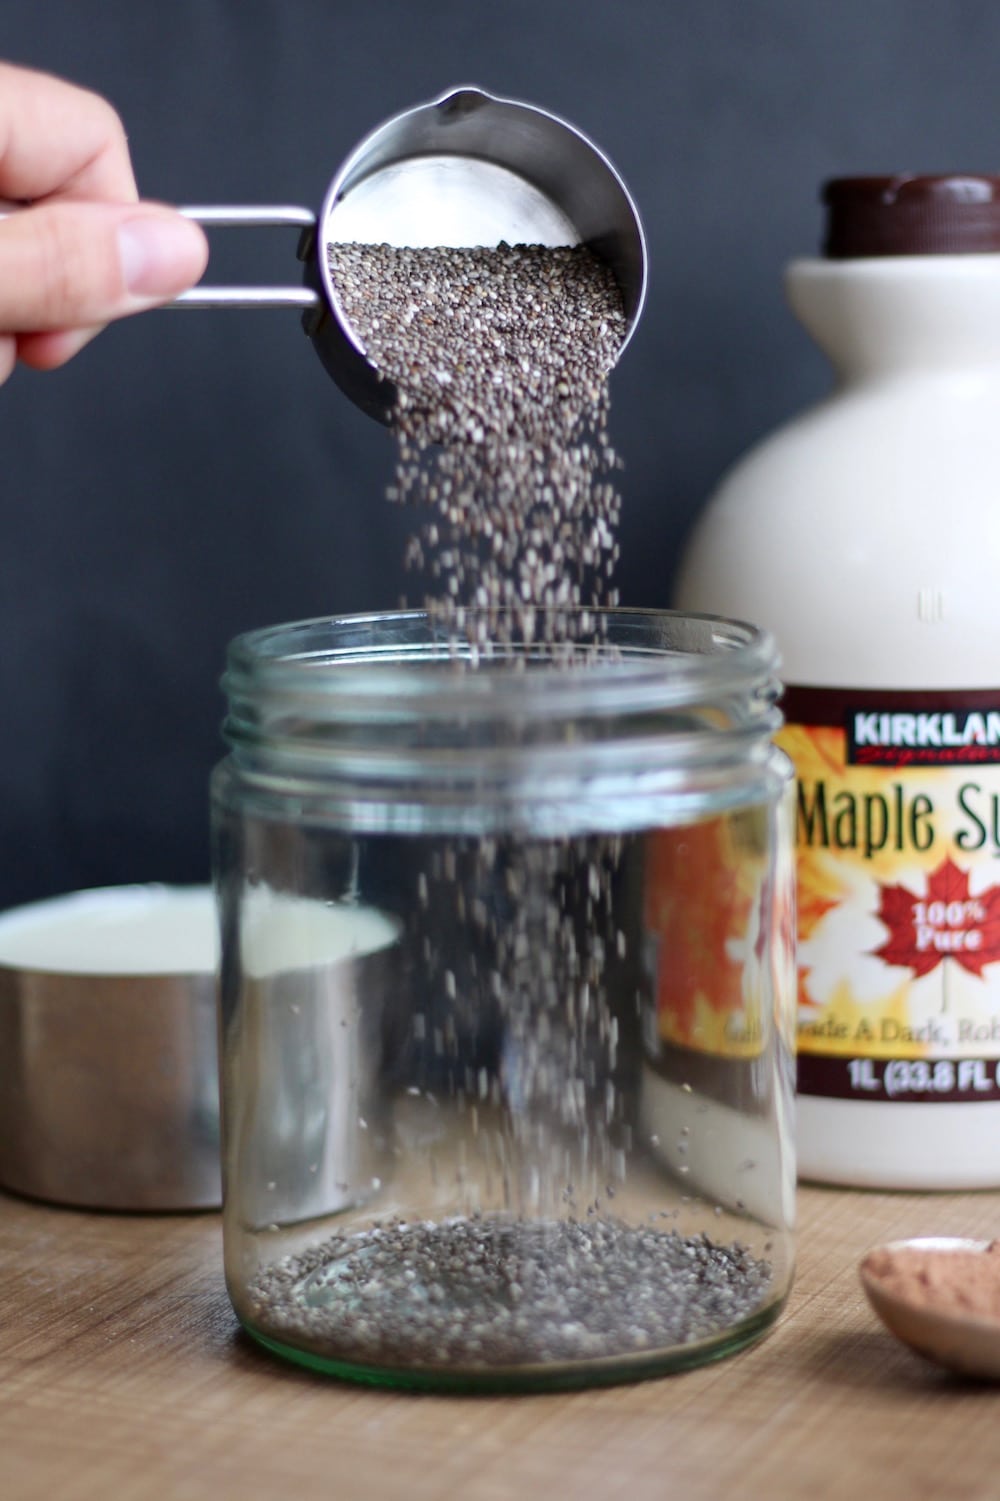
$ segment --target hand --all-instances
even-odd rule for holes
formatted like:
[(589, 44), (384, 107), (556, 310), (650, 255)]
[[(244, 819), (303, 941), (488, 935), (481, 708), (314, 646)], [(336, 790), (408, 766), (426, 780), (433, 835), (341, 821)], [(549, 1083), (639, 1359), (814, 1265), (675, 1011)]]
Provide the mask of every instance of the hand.
[(40, 370), (62, 366), (110, 320), (169, 301), (203, 274), (208, 251), (202, 230), (168, 207), (139, 201), (122, 123), (110, 105), (97, 95), (47, 75), (0, 62), (0, 199), (27, 204), (0, 221), (0, 384), (9, 376), (17, 359)]

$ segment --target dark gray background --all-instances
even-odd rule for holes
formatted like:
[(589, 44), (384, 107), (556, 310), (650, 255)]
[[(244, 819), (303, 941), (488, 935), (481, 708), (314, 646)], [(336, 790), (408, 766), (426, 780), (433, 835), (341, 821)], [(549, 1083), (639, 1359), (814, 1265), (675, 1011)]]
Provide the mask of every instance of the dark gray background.
[[(105, 93), (126, 120), (141, 192), (173, 202), (298, 202), (317, 209), (331, 175), (354, 144), (387, 114), (469, 81), (540, 104), (572, 120), (601, 144), (626, 176), (646, 221), (652, 282), (645, 318), (613, 382), (613, 434), (626, 462), (620, 582), (625, 603), (666, 605), (681, 537), (721, 471), (750, 441), (823, 390), (826, 369), (782, 305), (781, 266), (819, 241), (818, 183), (829, 174), (905, 170), (1000, 170), (1000, 9), (995, 0), (606, 0), (363, 0), (170, 0), (2, 0), (0, 55), (58, 72)], [(319, 614), (394, 606), (407, 585), (400, 565), (407, 520), (381, 499), (392, 461), (389, 437), (339, 396), (290, 311), (151, 313), (111, 329), (60, 374), (17, 373), (0, 396), (0, 906), (84, 885), (143, 879), (200, 880), (208, 875), (206, 776), (220, 753), (218, 679), (227, 639), (246, 628)], [(294, 235), (227, 232), (214, 236), (212, 276), (295, 280)]]

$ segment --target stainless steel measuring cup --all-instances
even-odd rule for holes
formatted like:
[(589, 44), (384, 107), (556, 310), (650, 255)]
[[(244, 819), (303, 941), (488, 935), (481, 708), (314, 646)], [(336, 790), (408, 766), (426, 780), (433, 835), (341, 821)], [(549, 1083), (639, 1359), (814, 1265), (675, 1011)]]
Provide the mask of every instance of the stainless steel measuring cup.
[(417, 247), (530, 243), (554, 246), (585, 243), (610, 264), (622, 292), (627, 322), (626, 345), (642, 311), (646, 281), (646, 253), (642, 225), (630, 194), (609, 159), (573, 125), (537, 107), (493, 96), (477, 87), (461, 87), (390, 118), (360, 142), (333, 178), (318, 215), (297, 206), (228, 207), (199, 205), (182, 211), (205, 226), (298, 226), (301, 231), (298, 254), (303, 264), (303, 287), (217, 287), (201, 284), (175, 300), (176, 307), (300, 307), (304, 326), (329, 374), (357, 405), (381, 421), (389, 420), (396, 390), (368, 360), (363, 339), (349, 321), (327, 263), (326, 246), (337, 241)]

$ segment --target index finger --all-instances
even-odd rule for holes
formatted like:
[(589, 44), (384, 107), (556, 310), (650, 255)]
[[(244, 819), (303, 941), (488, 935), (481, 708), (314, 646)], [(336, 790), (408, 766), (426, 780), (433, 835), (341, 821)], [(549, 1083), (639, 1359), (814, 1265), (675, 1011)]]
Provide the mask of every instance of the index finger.
[(134, 202), (138, 196), (123, 126), (112, 106), (100, 96), (47, 74), (0, 62), (0, 198), (31, 200), (56, 197), (85, 198), (117, 202)]

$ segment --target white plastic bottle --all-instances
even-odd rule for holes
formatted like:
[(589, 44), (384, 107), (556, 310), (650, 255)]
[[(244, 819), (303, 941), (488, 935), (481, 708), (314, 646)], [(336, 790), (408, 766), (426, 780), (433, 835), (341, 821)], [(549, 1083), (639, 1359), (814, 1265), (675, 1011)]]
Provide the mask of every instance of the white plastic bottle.
[(905, 1188), (1000, 1186), (1000, 177), (842, 178), (827, 185), (827, 256), (792, 263), (786, 284), (793, 309), (833, 362), (837, 379), (833, 395), (753, 449), (726, 477), (697, 525), (682, 565), (676, 602), (682, 609), (712, 611), (765, 624), (777, 635), (786, 685), (784, 743), (798, 774), (799, 998), (798, 1152), (801, 1176), (822, 1181)]

